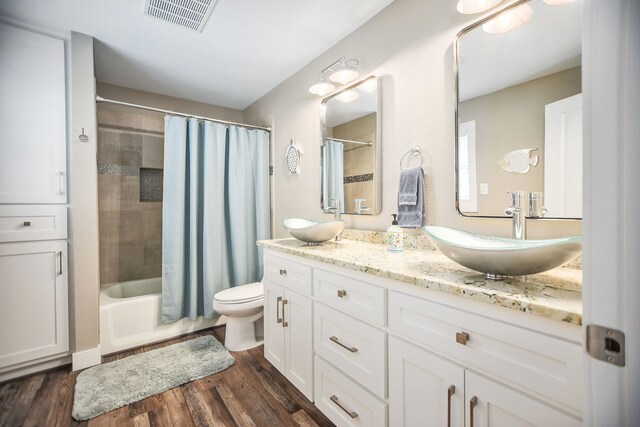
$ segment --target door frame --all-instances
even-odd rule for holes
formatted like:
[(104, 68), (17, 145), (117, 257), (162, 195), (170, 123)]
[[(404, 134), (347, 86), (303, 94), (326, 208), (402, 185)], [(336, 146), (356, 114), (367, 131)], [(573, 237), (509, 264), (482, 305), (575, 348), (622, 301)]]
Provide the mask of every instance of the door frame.
[(640, 221), (633, 215), (640, 212), (640, 170), (637, 166), (640, 162), (640, 89), (640, 2), (633, 0), (585, 0), (583, 35), (584, 140), (584, 243), (583, 332), (586, 339), (586, 326), (592, 324), (619, 330), (625, 334), (626, 365), (622, 367), (592, 358), (584, 351), (583, 364), (585, 385), (584, 390), (583, 414), (585, 426), (629, 426), (638, 421), (634, 415), (634, 403), (640, 402), (640, 311), (637, 306), (640, 301)]

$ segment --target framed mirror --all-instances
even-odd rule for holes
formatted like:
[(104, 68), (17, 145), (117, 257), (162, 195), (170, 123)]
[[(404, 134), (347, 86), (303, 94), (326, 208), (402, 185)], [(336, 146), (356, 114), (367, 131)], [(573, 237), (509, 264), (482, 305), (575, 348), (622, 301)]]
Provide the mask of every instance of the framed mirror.
[(379, 214), (381, 210), (381, 129), (379, 80), (374, 76), (370, 76), (323, 99), (321, 104), (321, 208), (326, 213), (333, 212), (338, 206), (342, 213), (357, 215), (370, 215)]
[(580, 219), (582, 215), (582, 130), (581, 43), (582, 1), (553, 5), (541, 0), (519, 2), (465, 29), (459, 34), (455, 44), (455, 65), (457, 98), (456, 119), (456, 207), (463, 216), (505, 217), (505, 208), (513, 204), (509, 192), (525, 191), (539, 209), (527, 209), (528, 218), (547, 218)]

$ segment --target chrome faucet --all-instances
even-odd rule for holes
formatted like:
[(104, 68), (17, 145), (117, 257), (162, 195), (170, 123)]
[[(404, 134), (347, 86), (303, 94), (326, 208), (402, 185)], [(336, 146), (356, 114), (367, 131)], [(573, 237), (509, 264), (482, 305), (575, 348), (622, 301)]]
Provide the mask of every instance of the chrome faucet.
[(512, 238), (517, 239), (526, 239), (526, 213), (524, 204), (527, 197), (527, 193), (523, 191), (515, 191), (513, 192), (508, 192), (512, 198), (512, 206), (507, 207), (505, 210), (505, 215), (513, 217), (512, 234)]
[[(327, 211), (333, 211), (334, 213), (334, 220), (337, 221), (341, 221), (340, 199), (329, 199), (329, 201), (333, 201), (334, 203), (334, 207), (331, 207), (327, 208)], [(341, 239), (340, 234), (337, 234), (334, 240), (336, 241), (340, 241)]]
[(370, 211), (370, 207), (366, 206), (364, 206), (364, 201), (365, 203), (366, 199), (360, 198), (356, 198), (355, 201), (355, 211), (358, 215), (364, 212), (368, 212)]

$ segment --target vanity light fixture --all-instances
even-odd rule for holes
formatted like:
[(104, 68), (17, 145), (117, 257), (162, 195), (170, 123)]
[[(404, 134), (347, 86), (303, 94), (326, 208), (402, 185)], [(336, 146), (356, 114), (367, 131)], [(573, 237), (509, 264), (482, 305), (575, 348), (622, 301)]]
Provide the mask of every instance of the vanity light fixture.
[(336, 99), (340, 101), (345, 103), (349, 103), (358, 99), (360, 96), (357, 92), (351, 89), (344, 91), (336, 96)]
[(530, 20), (533, 14), (533, 9), (528, 4), (524, 4), (513, 9), (507, 11), (499, 15), (482, 25), (483, 31), (490, 34), (496, 34), (508, 32), (520, 27)]
[(315, 83), (309, 88), (309, 92), (320, 96), (324, 96), (331, 92), (335, 89), (335, 86), (327, 81), (326, 76), (322, 73), (320, 73), (317, 78)]
[(357, 59), (350, 59), (348, 60), (342, 57), (323, 69), (319, 74), (314, 84), (309, 88), (309, 92), (320, 96), (324, 96), (335, 89), (334, 85), (327, 81), (327, 76), (331, 81), (343, 84), (351, 82), (359, 76), (357, 70), (359, 63)]
[(459, 13), (464, 14), (474, 14), (482, 12), (492, 8), (502, 2), (504, 0), (459, 0), (456, 8)]
[(543, 0), (544, 3), (551, 5), (561, 5), (571, 3), (577, 1), (575, 0)]

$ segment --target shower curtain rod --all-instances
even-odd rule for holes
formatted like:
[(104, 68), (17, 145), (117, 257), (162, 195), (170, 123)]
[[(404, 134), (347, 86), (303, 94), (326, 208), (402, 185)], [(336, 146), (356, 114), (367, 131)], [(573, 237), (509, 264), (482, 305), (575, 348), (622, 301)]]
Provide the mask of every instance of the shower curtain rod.
[(371, 146), (372, 144), (372, 142), (365, 142), (350, 140), (334, 138), (327, 137), (326, 139), (338, 142), (347, 143), (348, 143)]
[(100, 103), (101, 102), (108, 103), (130, 107), (152, 111), (173, 115), (191, 118), (195, 118), (201, 120), (206, 120), (222, 124), (239, 126), (247, 128), (264, 130), (271, 133), (271, 127), (264, 127), (228, 121), (207, 117), (200, 116), (189, 114), (168, 110), (131, 103), (109, 99), (96, 95), (96, 102)]

